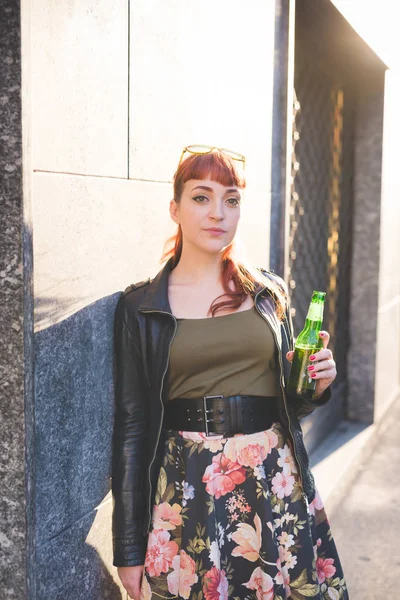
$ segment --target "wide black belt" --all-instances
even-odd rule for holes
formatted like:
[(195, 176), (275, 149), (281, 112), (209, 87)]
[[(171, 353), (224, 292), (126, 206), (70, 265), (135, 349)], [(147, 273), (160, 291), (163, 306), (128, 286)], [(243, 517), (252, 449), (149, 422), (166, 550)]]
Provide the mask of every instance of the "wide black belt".
[(201, 432), (207, 435), (218, 435), (222, 434), (226, 437), (230, 437), (238, 433), (253, 433), (267, 429), (277, 420), (277, 414), (278, 396), (233, 395), (235, 396), (211, 395), (197, 398), (178, 398), (169, 400), (165, 405), (163, 428), (181, 431)]

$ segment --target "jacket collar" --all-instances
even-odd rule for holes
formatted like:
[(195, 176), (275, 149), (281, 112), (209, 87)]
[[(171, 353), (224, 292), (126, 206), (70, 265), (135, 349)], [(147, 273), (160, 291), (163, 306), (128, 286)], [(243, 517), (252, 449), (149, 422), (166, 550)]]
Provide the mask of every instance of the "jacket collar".
[(169, 275), (172, 270), (172, 268), (174, 257), (171, 257), (159, 271), (156, 276), (152, 279), (147, 287), (146, 291), (138, 310), (155, 310), (165, 312), (172, 314), (172, 311), (169, 303), (168, 294), (168, 287)]

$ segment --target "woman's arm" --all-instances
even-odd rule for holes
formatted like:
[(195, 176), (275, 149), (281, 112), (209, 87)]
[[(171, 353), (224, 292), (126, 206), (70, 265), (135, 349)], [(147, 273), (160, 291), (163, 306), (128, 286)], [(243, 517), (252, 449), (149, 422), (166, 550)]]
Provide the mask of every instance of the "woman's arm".
[(138, 566), (144, 563), (147, 541), (147, 534), (144, 530), (146, 520), (148, 500), (148, 420), (149, 408), (148, 386), (144, 374), (141, 356), (138, 349), (127, 312), (126, 294), (122, 294), (116, 306), (114, 321), (115, 383), (115, 406), (112, 451), (112, 484), (113, 506), (112, 523), (114, 566)]

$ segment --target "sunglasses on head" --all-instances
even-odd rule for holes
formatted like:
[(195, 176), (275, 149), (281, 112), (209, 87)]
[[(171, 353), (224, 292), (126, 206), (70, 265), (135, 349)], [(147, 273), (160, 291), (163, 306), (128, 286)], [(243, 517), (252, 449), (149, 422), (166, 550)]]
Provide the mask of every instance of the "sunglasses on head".
[(201, 155), (210, 153), (214, 150), (218, 150), (223, 152), (233, 159), (243, 162), (243, 169), (245, 166), (245, 156), (239, 153), (225, 148), (221, 148), (213, 146), (203, 145), (191, 145), (185, 147), (182, 151), (179, 161), (178, 166), (181, 164), (183, 157), (186, 152), (193, 154)]

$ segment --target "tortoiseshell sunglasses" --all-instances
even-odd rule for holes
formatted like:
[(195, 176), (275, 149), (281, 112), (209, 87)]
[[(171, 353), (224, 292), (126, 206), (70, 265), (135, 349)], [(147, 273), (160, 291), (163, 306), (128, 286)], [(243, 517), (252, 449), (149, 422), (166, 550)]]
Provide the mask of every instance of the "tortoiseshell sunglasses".
[(189, 153), (202, 155), (203, 154), (207, 154), (211, 152), (215, 149), (223, 152), (233, 159), (243, 162), (243, 170), (245, 167), (245, 156), (239, 153), (225, 148), (221, 148), (213, 146), (201, 145), (191, 145), (184, 148), (179, 159), (178, 168), (181, 163), (185, 152), (189, 152)]

